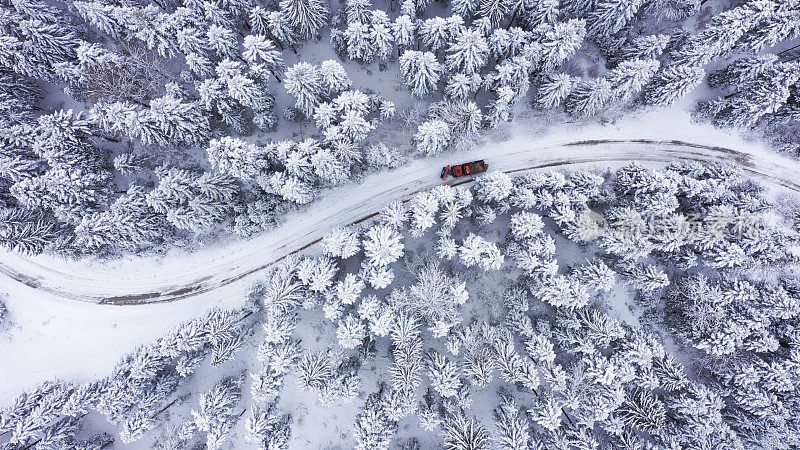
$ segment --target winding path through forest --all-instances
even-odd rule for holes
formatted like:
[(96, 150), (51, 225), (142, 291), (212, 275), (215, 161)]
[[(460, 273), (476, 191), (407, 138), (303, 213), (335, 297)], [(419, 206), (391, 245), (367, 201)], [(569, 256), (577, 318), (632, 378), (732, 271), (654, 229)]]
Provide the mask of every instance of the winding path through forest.
[[(249, 281), (269, 266), (291, 254), (304, 250), (318, 242), (323, 234), (333, 226), (360, 223), (376, 216), (381, 208), (392, 200), (407, 200), (414, 194), (442, 183), (438, 176), (443, 165), (482, 158), (490, 165), (490, 169), (513, 173), (542, 169), (586, 165), (618, 165), (633, 161), (664, 163), (680, 160), (711, 162), (730, 162), (766, 184), (800, 192), (800, 162), (773, 154), (742, 151), (727, 148), (673, 140), (633, 139), (621, 140), (603, 139), (553, 143), (538, 145), (529, 142), (508, 142), (461, 154), (416, 160), (400, 168), (368, 176), (358, 184), (337, 187), (322, 194), (319, 200), (300, 211), (288, 215), (279, 228), (246, 240), (235, 241), (179, 256), (133, 258), (131, 262), (137, 269), (97, 263), (90, 267), (82, 262), (55, 264), (45, 258), (30, 258), (7, 252), (0, 254), (0, 279), (6, 278), (60, 298), (115, 305), (130, 305), (172, 301), (208, 292), (233, 283)], [(471, 179), (448, 179), (450, 185), (470, 183)]]

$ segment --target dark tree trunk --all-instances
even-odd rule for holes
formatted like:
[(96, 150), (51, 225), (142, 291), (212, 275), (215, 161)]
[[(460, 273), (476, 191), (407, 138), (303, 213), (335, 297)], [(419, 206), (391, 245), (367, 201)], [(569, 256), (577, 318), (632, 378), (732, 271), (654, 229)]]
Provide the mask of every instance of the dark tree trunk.
[(177, 397), (157, 412), (150, 417), (154, 418), (159, 415), (165, 411), (179, 400), (180, 397)]
[(118, 143), (122, 141), (120, 139), (109, 136), (102, 134), (94, 134), (93, 132), (92, 136), (94, 137), (103, 139), (113, 143)]
[(506, 30), (510, 29), (514, 22), (518, 14), (519, 10), (519, 8), (516, 8), (513, 14), (509, 23), (505, 28), (506, 28)]
[(271, 67), (269, 70), (271, 74), (275, 77), (278, 83), (280, 83), (282, 82), (281, 79), (275, 72)]

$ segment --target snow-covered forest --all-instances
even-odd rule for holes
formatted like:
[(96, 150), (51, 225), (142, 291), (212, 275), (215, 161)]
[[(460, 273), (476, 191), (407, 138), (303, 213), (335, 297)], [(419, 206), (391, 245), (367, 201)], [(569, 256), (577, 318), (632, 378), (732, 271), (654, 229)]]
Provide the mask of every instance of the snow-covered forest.
[(55, 379), (19, 396), (0, 413), (0, 440), (11, 448), (102, 448), (112, 445), (168, 449), (196, 448), (521, 449), (707, 449), (796, 448), (800, 443), (798, 416), (800, 290), (796, 273), (799, 204), (775, 196), (731, 166), (676, 162), (658, 170), (632, 163), (613, 172), (540, 172), (514, 177), (491, 171), (469, 186), (443, 186), (414, 195), (409, 202), (391, 202), (371, 222), (328, 230), (315, 252), (282, 260), (251, 288), (241, 309), (212, 311), (127, 354), (106, 377), (82, 383)]
[(678, 104), (694, 111), (697, 119), (770, 140), (776, 151), (798, 154), (798, 38), (800, 34), (800, 3), (794, 0), (719, 1), (675, 0), (535, 0), (371, 1), (275, 0), (125, 2), (14, 0), (3, 3), (0, 30), (0, 149), (0, 240), (7, 249), (32, 254), (44, 252), (65, 256), (129, 254), (191, 246), (224, 235), (249, 236), (275, 226), (287, 211), (311, 203), (321, 189), (357, 179), (370, 171), (395, 167), (411, 158), (470, 147), (485, 131), (500, 127), (520, 113), (565, 117), (569, 121), (611, 121), (639, 110)]
[[(0, 0), (0, 367), (0, 406), (0, 448), (19, 450), (179, 449), (538, 450), (732, 450), (800, 448), (800, 179), (790, 180), (800, 161), (800, 0)], [(485, 157), (489, 172), (439, 183), (440, 158), (459, 163)], [(49, 353), (84, 369), (37, 372), (20, 361)], [(176, 300), (187, 307), (129, 316), (124, 311)], [(629, 120), (643, 117), (660, 137), (634, 135)], [(111, 294), (80, 288), (94, 268)], [(53, 318), (77, 303), (82, 316), (70, 327), (59, 326), (76, 315)], [(97, 371), (98, 347), (120, 361)], [(72, 337), (95, 333), (98, 344), (89, 352)], [(498, 150), (523, 128), (522, 148)], [(48, 272), (62, 275), (64, 291), (47, 283)], [(177, 275), (149, 285), (148, 275), (161, 271)], [(620, 145), (600, 156), (599, 143)], [(699, 143), (699, 129), (716, 132)]]

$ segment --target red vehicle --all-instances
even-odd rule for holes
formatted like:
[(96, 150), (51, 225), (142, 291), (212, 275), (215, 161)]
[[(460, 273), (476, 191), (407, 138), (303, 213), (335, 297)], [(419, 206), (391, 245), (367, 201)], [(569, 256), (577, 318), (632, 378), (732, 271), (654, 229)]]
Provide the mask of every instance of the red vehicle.
[(444, 180), (446, 180), (447, 176), (451, 175), (456, 178), (468, 175), (484, 172), (487, 170), (488, 166), (482, 159), (478, 161), (475, 161), (458, 165), (450, 165), (443, 167), (440, 177)]

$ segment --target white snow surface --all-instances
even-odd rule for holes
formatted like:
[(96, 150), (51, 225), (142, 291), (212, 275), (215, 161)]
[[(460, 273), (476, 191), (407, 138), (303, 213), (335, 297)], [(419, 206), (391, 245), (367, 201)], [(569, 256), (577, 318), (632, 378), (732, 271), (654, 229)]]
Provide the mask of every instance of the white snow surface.
[[(200, 315), (212, 306), (233, 307), (244, 302), (244, 292), (259, 276), (260, 270), (285, 255), (307, 246), (335, 225), (348, 224), (378, 212), (386, 203), (441, 184), (438, 176), (442, 165), (484, 159), (492, 170), (517, 171), (522, 169), (589, 168), (616, 167), (636, 160), (655, 166), (681, 159), (733, 162), (767, 185), (797, 191), (800, 178), (800, 164), (711, 126), (691, 124), (687, 113), (666, 113), (662, 111), (615, 123), (574, 129), (574, 124), (562, 124), (558, 130), (544, 132), (522, 118), (511, 124), (507, 138), (491, 137), (472, 151), (416, 160), (400, 168), (367, 176), (361, 183), (332, 188), (306, 209), (290, 214), (280, 228), (249, 239), (218, 243), (192, 252), (174, 251), (164, 256), (132, 257), (113, 261), (93, 260), (65, 261), (48, 255), (31, 258), (7, 252), (0, 253), (0, 290), (7, 292), (12, 325), (0, 338), (0, 404), (6, 403), (16, 394), (54, 376), (79, 381), (106, 375), (122, 355), (158, 337), (175, 325)], [(109, 297), (180, 291), (154, 300), (185, 300), (132, 307), (93, 304)], [(7, 276), (15, 272), (30, 277), (26, 285)], [(621, 142), (596, 144), (580, 143), (589, 140), (617, 140)], [(735, 149), (733, 153), (701, 146)]]

